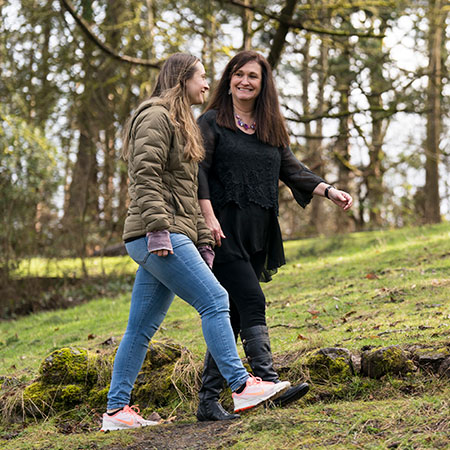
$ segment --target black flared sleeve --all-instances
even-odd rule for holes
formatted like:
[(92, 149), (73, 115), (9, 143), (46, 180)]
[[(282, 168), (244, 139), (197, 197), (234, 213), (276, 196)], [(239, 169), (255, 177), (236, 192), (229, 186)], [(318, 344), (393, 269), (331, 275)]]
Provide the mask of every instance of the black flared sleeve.
[(215, 111), (210, 110), (201, 116), (197, 121), (202, 135), (204, 148), (205, 148), (205, 157), (199, 166), (198, 183), (198, 199), (210, 199), (210, 193), (208, 179), (209, 173), (213, 160), (214, 153), (216, 145), (215, 116)]
[(325, 181), (322, 178), (315, 174), (297, 159), (289, 147), (285, 147), (280, 150), (281, 154), (280, 180), (288, 186), (292, 192), (297, 203), (304, 208), (309, 204), (312, 198), (312, 193), (318, 184)]

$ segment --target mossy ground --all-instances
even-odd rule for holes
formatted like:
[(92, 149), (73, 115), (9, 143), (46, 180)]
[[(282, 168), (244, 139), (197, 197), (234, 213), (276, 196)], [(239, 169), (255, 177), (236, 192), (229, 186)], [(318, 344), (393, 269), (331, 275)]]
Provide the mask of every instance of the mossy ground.
[[(447, 350), (450, 340), (450, 224), (380, 232), (359, 233), (330, 238), (286, 242), (287, 265), (281, 269), (272, 282), (263, 286), (269, 306), (267, 311), (273, 349), (280, 372), (291, 379), (302, 379), (309, 374), (292, 362), (322, 347), (344, 347), (356, 352), (364, 348), (416, 344)], [(306, 448), (447, 448), (450, 441), (449, 406), (450, 391), (449, 380), (422, 372), (400, 377), (391, 374), (378, 380), (355, 376), (328, 382), (316, 382), (305, 399), (290, 408), (251, 412), (239, 421), (220, 426), (196, 423), (192, 413), (196, 402), (188, 395), (172, 405), (178, 418), (176, 422), (137, 432), (97, 433), (101, 411), (79, 408), (72, 411), (79, 420), (62, 421), (49, 417), (46, 421), (38, 420), (31, 426), (9, 425), (0, 430), (0, 447), (5, 449), (172, 448), (256, 448), (263, 449)], [(17, 320), (0, 323), (0, 375), (15, 375), (17, 382), (26, 383), (36, 378), (41, 360), (53, 350), (66, 346), (83, 347), (93, 352), (104, 351), (103, 342), (113, 336), (118, 342), (125, 329), (129, 303), (129, 294), (97, 299), (70, 309), (38, 313)], [(195, 311), (177, 298), (155, 339), (170, 339), (188, 346), (194, 366), (200, 367), (205, 348), (200, 331), (200, 321)], [(209, 434), (208, 429), (214, 434), (206, 441), (199, 436)], [(151, 442), (160, 442), (159, 447), (151, 447)]]

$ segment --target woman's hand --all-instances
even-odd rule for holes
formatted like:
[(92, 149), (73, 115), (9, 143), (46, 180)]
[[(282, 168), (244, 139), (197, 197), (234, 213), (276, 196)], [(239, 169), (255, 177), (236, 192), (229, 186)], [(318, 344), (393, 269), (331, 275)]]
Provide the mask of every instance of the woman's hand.
[(167, 254), (173, 254), (173, 251), (165, 250), (155, 250), (157, 251), (152, 251), (151, 253), (161, 257), (165, 257), (169, 255)]
[(168, 230), (161, 230), (159, 231), (148, 232), (146, 235), (147, 237), (147, 246), (149, 253), (154, 254), (161, 257), (166, 257), (170, 254), (174, 254), (170, 238), (170, 234)]
[(339, 190), (335, 188), (331, 188), (328, 192), (328, 196), (330, 200), (345, 211), (346, 211), (352, 207), (353, 201), (352, 197), (347, 192)]
[(210, 199), (200, 199), (199, 202), (201, 210), (205, 220), (207, 226), (211, 232), (213, 238), (217, 246), (221, 247), (221, 239), (226, 238), (221, 228), (220, 224), (215, 215), (212, 206)]
[(205, 222), (209, 229), (210, 229), (212, 236), (215, 241), (216, 245), (220, 247), (221, 245), (221, 239), (226, 237), (223, 232), (221, 228), (220, 224), (214, 214), (211, 215), (213, 216), (205, 217)]

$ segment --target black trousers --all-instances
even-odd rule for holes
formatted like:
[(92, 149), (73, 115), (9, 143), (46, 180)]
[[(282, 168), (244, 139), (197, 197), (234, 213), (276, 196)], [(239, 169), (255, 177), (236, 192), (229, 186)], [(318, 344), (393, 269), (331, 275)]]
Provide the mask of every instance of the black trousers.
[(252, 255), (250, 261), (240, 260), (236, 260), (224, 263), (214, 264), (213, 269), (214, 274), (223, 287), (228, 291), (230, 302), (230, 318), (232, 327), (236, 338), (238, 337), (240, 330), (248, 328), (257, 325), (266, 325), (266, 319), (265, 314), (266, 304), (265, 297), (261, 288), (259, 281), (260, 276), (263, 270), (266, 256), (264, 251)]

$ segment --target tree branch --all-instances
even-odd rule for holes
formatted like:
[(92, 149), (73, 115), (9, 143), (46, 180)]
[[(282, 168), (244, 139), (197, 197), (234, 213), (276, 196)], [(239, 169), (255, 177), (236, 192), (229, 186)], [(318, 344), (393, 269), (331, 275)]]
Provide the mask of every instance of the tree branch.
[(351, 32), (339, 30), (332, 30), (314, 26), (305, 25), (300, 21), (295, 21), (287, 19), (282, 15), (275, 14), (263, 8), (253, 5), (248, 5), (239, 0), (225, 0), (230, 4), (243, 8), (249, 9), (266, 17), (277, 21), (280, 23), (293, 29), (303, 30), (317, 34), (345, 37), (356, 36), (363, 38), (376, 38), (381, 39), (386, 36), (379, 34), (367, 33)]
[(307, 134), (303, 134), (289, 133), (290, 136), (297, 138), (302, 138), (310, 140), (319, 140), (332, 139), (336, 139), (341, 136), (339, 134), (331, 135), (323, 135)]
[(349, 116), (352, 116), (359, 113), (375, 112), (384, 113), (384, 115), (380, 119), (384, 119), (401, 112), (408, 113), (418, 114), (422, 114), (426, 112), (425, 110), (418, 110), (406, 108), (401, 109), (395, 108), (383, 109), (385, 108), (374, 108), (358, 109), (350, 111), (343, 111), (333, 114), (327, 113), (323, 114), (311, 115), (307, 115), (303, 116), (296, 111), (285, 105), (281, 106), (293, 114), (297, 117), (286, 117), (286, 120), (298, 123), (307, 123), (318, 120), (325, 119), (338, 119)]
[(89, 39), (98, 47), (113, 58), (126, 63), (145, 66), (157, 69), (160, 69), (162, 63), (161, 61), (157, 61), (142, 59), (120, 54), (115, 51), (109, 46), (101, 41), (92, 30), (87, 22), (82, 17), (78, 16), (73, 5), (67, 0), (60, 0), (62, 5), (71, 15)]

